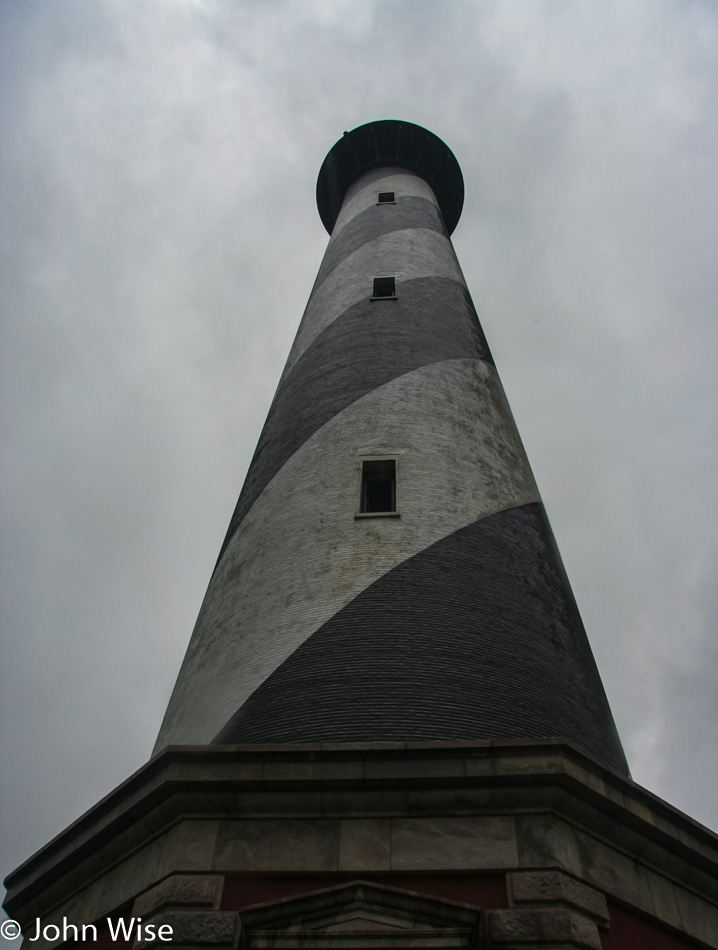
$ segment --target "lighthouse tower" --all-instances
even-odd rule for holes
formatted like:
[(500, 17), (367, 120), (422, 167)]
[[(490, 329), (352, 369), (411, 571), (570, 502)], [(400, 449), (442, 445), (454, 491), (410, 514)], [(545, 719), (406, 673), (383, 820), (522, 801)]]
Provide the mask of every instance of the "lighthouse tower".
[[(382, 120), (345, 133), (324, 159), (317, 186), (317, 206), (330, 240), (209, 584), (150, 762), (7, 878), (6, 910), (23, 924), (39, 949), (73, 941), (64, 924), (95, 925), (102, 950), (115, 944), (118, 920), (132, 928), (126, 946), (157, 946), (160, 926), (170, 927), (172, 948), (235, 950), (570, 948), (607, 949), (718, 947), (718, 838), (632, 782), (591, 650), (525, 453), (449, 236), (460, 219), (465, 188), (457, 160), (440, 138), (410, 123)], [(58, 932), (34, 936), (37, 918)]]
[(316, 194), (320, 214), (331, 238), (230, 525), (155, 750), (170, 744), (567, 738), (619, 771), (628, 772), (598, 673), (529, 465), (450, 239), (461, 212), (465, 188), (454, 154), (434, 135), (408, 123), (384, 120), (345, 134), (329, 153), (320, 172)]

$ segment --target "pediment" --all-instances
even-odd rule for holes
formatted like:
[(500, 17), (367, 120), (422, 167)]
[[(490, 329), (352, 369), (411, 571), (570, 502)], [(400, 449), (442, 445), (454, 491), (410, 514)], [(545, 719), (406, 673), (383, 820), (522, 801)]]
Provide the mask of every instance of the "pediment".
[(243, 928), (248, 936), (251, 950), (328, 950), (333, 947), (358, 948), (440, 948), (447, 950), (468, 950), (473, 932), (478, 927), (479, 907), (365, 881), (354, 882), (244, 908), (240, 913)]
[(313, 931), (336, 932), (360, 930), (364, 931), (394, 929), (400, 930), (411, 929), (411, 921), (406, 919), (400, 920), (389, 915), (376, 912), (369, 906), (356, 904), (343, 914), (328, 913), (314, 919), (302, 919), (300, 929)]

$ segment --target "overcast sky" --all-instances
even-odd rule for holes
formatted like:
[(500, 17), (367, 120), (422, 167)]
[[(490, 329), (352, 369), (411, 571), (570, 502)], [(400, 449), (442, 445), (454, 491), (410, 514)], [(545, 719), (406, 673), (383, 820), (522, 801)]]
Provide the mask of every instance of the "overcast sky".
[(377, 118), (400, 118), (426, 126), (451, 146), (464, 172), (467, 203), (453, 239), (551, 519), (636, 781), (703, 823), (718, 828), (716, 733), (718, 720), (718, 382), (718, 8), (712, 0), (602, 0), (595, 2), (470, 2), (466, 0), (0, 0), (2, 39), (0, 126), (2, 366), (2, 857), (3, 876), (148, 759), (234, 504), (327, 242), (315, 205), (315, 182), (323, 157), (343, 131)]

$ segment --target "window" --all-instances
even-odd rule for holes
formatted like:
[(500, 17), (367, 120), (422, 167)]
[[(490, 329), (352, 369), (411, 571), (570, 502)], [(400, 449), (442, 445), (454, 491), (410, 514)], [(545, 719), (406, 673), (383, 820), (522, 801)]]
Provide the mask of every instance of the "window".
[(373, 291), (372, 300), (385, 299), (396, 299), (395, 290), (395, 276), (380, 276), (373, 279)]
[(363, 460), (362, 467), (361, 502), (360, 507), (360, 514), (385, 513), (396, 513), (396, 459), (391, 459)]
[(392, 190), (392, 192), (379, 192), (378, 197), (377, 204), (395, 204), (395, 194)]

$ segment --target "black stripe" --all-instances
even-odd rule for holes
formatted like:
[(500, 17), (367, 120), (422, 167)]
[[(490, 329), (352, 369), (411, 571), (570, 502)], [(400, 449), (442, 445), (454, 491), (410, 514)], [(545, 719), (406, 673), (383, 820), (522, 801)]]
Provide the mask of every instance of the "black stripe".
[(215, 738), (214, 743), (333, 741), (386, 741), (565, 737), (626, 775), (627, 766), (591, 650), (542, 505), (534, 503), (486, 517), (446, 537), (393, 569), (366, 589), (300, 646), (249, 698)]
[(397, 300), (372, 302), (367, 298), (354, 305), (322, 332), (299, 358), (278, 392), (270, 410), (219, 556), (218, 563), (240, 522), (264, 488), (284, 464), (315, 431), (357, 399), (397, 377), (425, 365), (449, 359), (475, 358), (493, 362), (469, 295), (463, 286), (447, 278), (420, 278), (399, 284)]
[(396, 204), (373, 205), (357, 215), (343, 228), (337, 237), (329, 245), (325, 254), (314, 285), (313, 293), (339, 263), (366, 243), (386, 234), (402, 230), (414, 228), (434, 231), (448, 238), (448, 234), (439, 209), (430, 201), (424, 198), (413, 196), (397, 197)]

